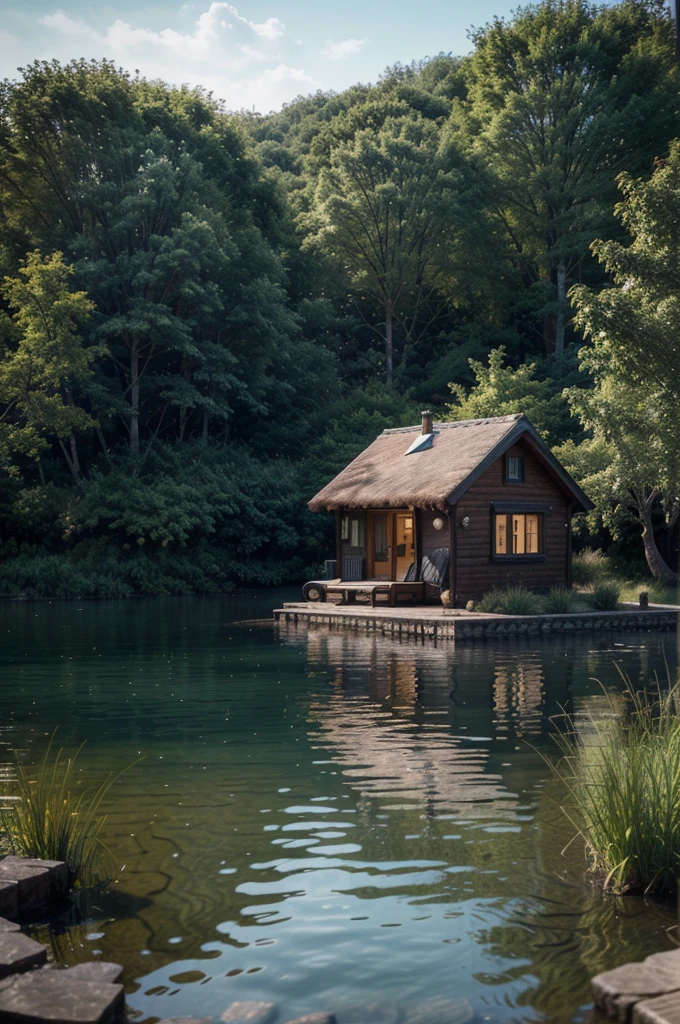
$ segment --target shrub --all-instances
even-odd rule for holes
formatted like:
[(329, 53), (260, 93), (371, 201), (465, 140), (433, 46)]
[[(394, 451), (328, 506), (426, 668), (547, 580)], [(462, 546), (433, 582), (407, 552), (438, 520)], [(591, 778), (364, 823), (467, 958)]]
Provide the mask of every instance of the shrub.
[(52, 755), (53, 736), (50, 740), (42, 762), (33, 768), (27, 768), (18, 760), (15, 766), (16, 782), (13, 792), (0, 808), (0, 828), (6, 849), (18, 856), (64, 861), (68, 868), (70, 886), (91, 886), (105, 881), (109, 876), (106, 863), (108, 851), (101, 837), (106, 818), (100, 811), (103, 800), (111, 787), (130, 766), (117, 773), (110, 773), (94, 792), (81, 786), (76, 767), (82, 746), (70, 758), (61, 750)]
[(613, 580), (604, 580), (595, 584), (591, 597), (592, 608), (597, 611), (612, 611), (616, 609), (619, 603), (621, 591), (621, 587), (619, 583)]
[(680, 850), (680, 722), (676, 712), (677, 689), (670, 689), (664, 696), (659, 689), (655, 698), (635, 693), (627, 679), (625, 696), (608, 694), (605, 715), (579, 714), (579, 721), (566, 717), (567, 728), (556, 739), (564, 757), (553, 769), (569, 792), (571, 806), (564, 810), (584, 840), (592, 868), (600, 877), (605, 887), (621, 891), (637, 887), (646, 891), (676, 891)]
[(564, 614), (571, 611), (573, 603), (573, 595), (571, 591), (564, 587), (554, 587), (548, 592), (543, 601), (544, 611), (549, 614)]
[(481, 612), (496, 613), (512, 615), (525, 615), (536, 614), (540, 612), (540, 602), (538, 596), (522, 585), (515, 585), (504, 590), (498, 589), (492, 590), (483, 596), (476, 606), (476, 610)]
[[(472, 604), (476, 612), (496, 613), (500, 613), (503, 599), (504, 591), (498, 589), (494, 589), (484, 594), (478, 602), (468, 602), (468, 605)], [(471, 607), (466, 610), (473, 610)]]
[(612, 572), (609, 560), (600, 550), (586, 548), (574, 556), (572, 560), (572, 581), (578, 586), (589, 586), (606, 577)]

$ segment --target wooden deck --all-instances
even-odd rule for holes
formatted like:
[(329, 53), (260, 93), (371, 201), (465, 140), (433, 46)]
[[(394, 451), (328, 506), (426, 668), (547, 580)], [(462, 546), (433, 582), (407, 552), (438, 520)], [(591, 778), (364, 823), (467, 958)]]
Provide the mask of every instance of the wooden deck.
[(420, 640), (448, 640), (465, 641), (499, 637), (539, 636), (556, 633), (619, 631), (649, 632), (676, 630), (680, 606), (652, 606), (646, 611), (632, 605), (613, 612), (584, 612), (555, 615), (516, 616), (470, 612), (460, 609), (444, 609), (438, 606), (395, 607), (322, 603), (293, 602), (273, 611), (274, 619), (280, 626), (301, 629), (340, 629), (378, 633), (400, 639), (411, 637)]

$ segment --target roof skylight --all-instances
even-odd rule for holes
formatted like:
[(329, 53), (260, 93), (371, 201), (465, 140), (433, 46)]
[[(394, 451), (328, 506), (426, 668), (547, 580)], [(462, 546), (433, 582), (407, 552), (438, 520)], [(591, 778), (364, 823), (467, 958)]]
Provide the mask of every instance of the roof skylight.
[(436, 431), (431, 433), (423, 434), (418, 435), (404, 454), (407, 455), (426, 450), (432, 447)]

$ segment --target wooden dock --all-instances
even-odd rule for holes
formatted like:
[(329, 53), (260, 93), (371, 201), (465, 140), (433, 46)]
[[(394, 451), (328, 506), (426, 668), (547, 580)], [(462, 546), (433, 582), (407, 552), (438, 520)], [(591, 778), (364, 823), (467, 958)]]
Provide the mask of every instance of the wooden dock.
[(516, 616), (470, 612), (433, 606), (403, 607), (379, 607), (301, 602), (287, 604), (273, 612), (275, 622), (282, 628), (340, 630), (374, 632), (397, 639), (411, 638), (420, 641), (471, 641), (484, 639), (528, 636), (535, 637), (552, 634), (614, 631), (643, 632), (671, 631), (677, 629), (679, 608), (672, 606), (655, 606), (642, 610), (633, 605), (611, 612), (584, 612), (555, 615)]

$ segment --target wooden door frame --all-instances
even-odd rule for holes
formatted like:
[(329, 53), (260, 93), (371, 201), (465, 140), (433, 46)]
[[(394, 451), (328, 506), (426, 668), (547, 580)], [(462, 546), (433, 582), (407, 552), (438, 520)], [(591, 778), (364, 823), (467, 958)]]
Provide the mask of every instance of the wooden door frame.
[(390, 555), (389, 560), (389, 580), (396, 581), (397, 565), (396, 524), (398, 515), (411, 516), (413, 525), (413, 561), (417, 565), (419, 548), (418, 541), (418, 524), (415, 508), (406, 507), (394, 509), (370, 509), (366, 511), (366, 547), (367, 569), (368, 578), (374, 578), (375, 566), (375, 543), (374, 520), (376, 515), (388, 515), (388, 543)]
[(388, 509), (378, 509), (376, 510), (367, 510), (367, 532), (366, 545), (368, 578), (374, 578), (375, 568), (375, 537), (374, 524), (376, 515), (387, 515), (388, 522), (389, 575), (388, 580), (394, 581), (396, 569), (396, 551), (394, 542), (396, 526), (396, 510)]

